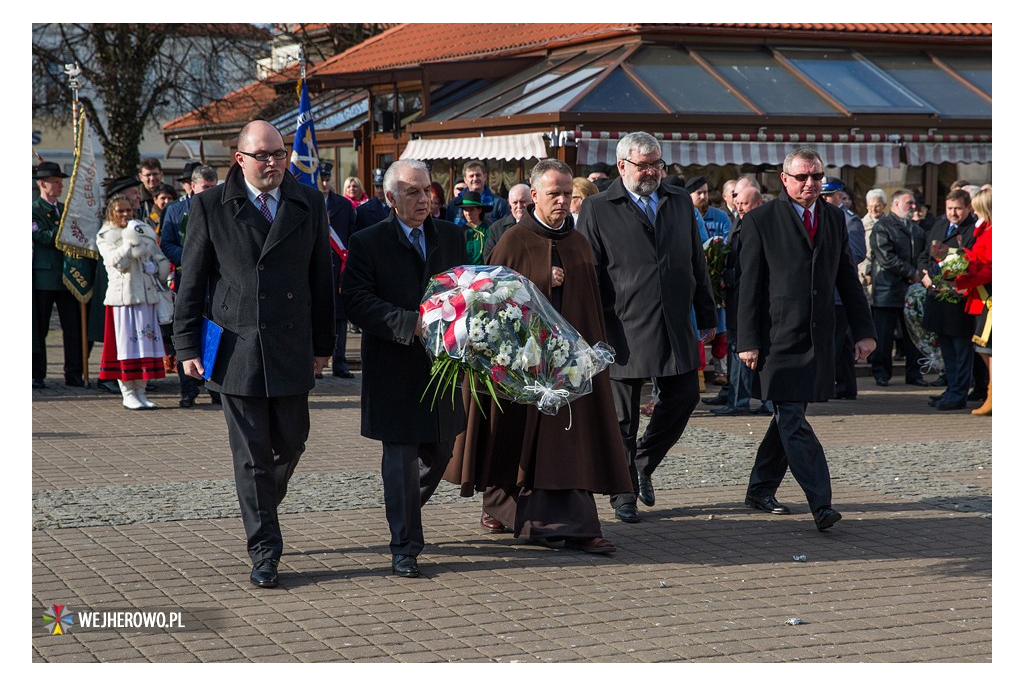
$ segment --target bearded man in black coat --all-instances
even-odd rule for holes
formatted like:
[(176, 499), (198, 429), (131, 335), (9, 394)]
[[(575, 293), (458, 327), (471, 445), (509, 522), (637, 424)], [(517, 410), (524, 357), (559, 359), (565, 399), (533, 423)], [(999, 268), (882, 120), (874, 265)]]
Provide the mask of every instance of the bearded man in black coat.
[(816, 151), (805, 148), (788, 154), (781, 175), (784, 191), (779, 198), (749, 212), (744, 218), (737, 330), (739, 358), (756, 372), (753, 392), (774, 403), (775, 413), (757, 452), (746, 494), (746, 505), (774, 514), (789, 514), (789, 509), (779, 503), (774, 496), (788, 468), (804, 491), (819, 531), (834, 525), (842, 516), (833, 508), (830, 476), (824, 451), (805, 415), (807, 403), (833, 398), (835, 374), (834, 330), (835, 320), (834, 290), (839, 292), (854, 337), (856, 359), (865, 359), (876, 346), (871, 314), (849, 250), (849, 239), (843, 212), (820, 198), (824, 164)]

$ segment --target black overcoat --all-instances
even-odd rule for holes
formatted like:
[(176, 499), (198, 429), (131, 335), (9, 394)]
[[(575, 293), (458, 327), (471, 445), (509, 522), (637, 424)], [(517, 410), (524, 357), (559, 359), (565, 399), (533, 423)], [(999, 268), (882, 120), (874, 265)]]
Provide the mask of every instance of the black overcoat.
[(655, 223), (653, 227), (618, 178), (606, 190), (583, 200), (576, 227), (589, 241), (593, 250), (609, 343), (616, 349), (616, 362), (610, 369), (611, 378), (644, 378), (682, 374), (697, 369), (700, 363), (698, 341), (690, 319), (691, 304), (695, 311), (699, 328), (717, 328), (718, 321), (703, 249), (690, 196), (684, 190), (661, 183)]
[(286, 172), (281, 187), (281, 200), (273, 223), (269, 225), (248, 197), (240, 167), (232, 165), (223, 184), (193, 196), (182, 262), (188, 266), (183, 270), (175, 305), (173, 342), (180, 360), (202, 357), (201, 322), (209, 295), (209, 318), (225, 328), (208, 388), (231, 395), (269, 397), (302, 394), (314, 387), (313, 356), (331, 356), (335, 343), (331, 265), (326, 212), (320, 192), (300, 184)]
[[(965, 311), (965, 302), (948, 302), (937, 300), (930, 290), (926, 296), (922, 321), (922, 327), (938, 334), (956, 337), (969, 337), (973, 335), (975, 327), (975, 317)], [(944, 216), (935, 221), (927, 235), (924, 249), (919, 257), (918, 268), (922, 271), (927, 271), (932, 279), (936, 278), (940, 271), (937, 261), (931, 255), (937, 244), (962, 251), (974, 245), (974, 229), (977, 219), (972, 213), (964, 219), (951, 236), (945, 236), (950, 224), (948, 218)]]
[(834, 330), (835, 326), (834, 289), (838, 290), (855, 340), (875, 337), (871, 314), (849, 250), (849, 237), (843, 212), (819, 198), (817, 202), (818, 229), (813, 249), (807, 232), (788, 196), (783, 193), (779, 198), (749, 212), (744, 216), (740, 270), (737, 327), (737, 352), (759, 350), (759, 360), (753, 391), (763, 399), (803, 402), (826, 401), (834, 396), (835, 374)]
[(387, 220), (351, 234), (347, 264), (342, 277), (342, 298), (348, 320), (362, 329), (361, 350), (362, 371), (361, 408), (361, 435), (386, 442), (421, 443), (451, 442), (464, 427), (465, 419), (462, 404), (457, 394), (455, 406), (448, 400), (440, 400), (431, 408), (432, 393), (420, 402), (428, 382), (431, 361), (422, 343), (414, 334), (419, 307), (430, 277), (468, 262), (462, 230), (447, 221), (425, 219), (424, 230), (427, 247), (426, 264), (420, 259), (393, 211)]

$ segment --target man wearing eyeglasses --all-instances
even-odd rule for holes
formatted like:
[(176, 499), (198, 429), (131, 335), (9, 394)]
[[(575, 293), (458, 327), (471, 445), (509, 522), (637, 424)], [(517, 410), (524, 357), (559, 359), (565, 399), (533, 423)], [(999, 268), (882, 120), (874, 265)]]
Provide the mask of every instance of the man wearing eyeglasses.
[[(656, 502), (651, 474), (679, 438), (699, 400), (698, 370), (699, 364), (698, 337), (689, 319), (692, 305), (702, 337), (706, 340), (716, 332), (717, 316), (693, 204), (686, 190), (661, 182), (665, 166), (657, 139), (641, 131), (623, 136), (616, 148), (619, 177), (604, 191), (587, 199), (581, 206), (577, 228), (589, 240), (594, 253), (608, 340), (616, 351), (616, 362), (610, 370), (616, 410), (634, 491), (611, 496), (617, 519), (631, 523), (639, 522), (636, 499), (651, 507)], [(644, 435), (638, 440), (641, 390), (645, 381), (654, 378), (660, 393)]]
[[(278, 509), (309, 434), (308, 394), (335, 347), (333, 286), (327, 216), (321, 192), (298, 183), (288, 171), (290, 151), (286, 149), (280, 132), (268, 122), (256, 120), (244, 126), (239, 135), (235, 161), (222, 184), (193, 196), (182, 262), (188, 266), (182, 273), (175, 310), (173, 341), (185, 373), (196, 378), (208, 376), (207, 387), (220, 393), (234, 465), (235, 481), (252, 569), (250, 583), (262, 588), (276, 587), (283, 545)], [(223, 330), (212, 368), (203, 366), (211, 350), (204, 350), (203, 325), (204, 313)]]
[(788, 468), (805, 493), (818, 531), (831, 527), (842, 517), (832, 506), (830, 475), (824, 451), (805, 415), (807, 403), (832, 399), (835, 379), (835, 306), (832, 293), (839, 292), (854, 339), (856, 359), (865, 359), (875, 347), (875, 333), (870, 311), (852, 260), (844, 213), (821, 198), (824, 162), (815, 150), (804, 148), (791, 152), (785, 159), (781, 176), (783, 191), (778, 198), (747, 213), (743, 219), (737, 325), (737, 348), (740, 360), (755, 371), (753, 393), (774, 403), (774, 415), (757, 451), (746, 494), (745, 505), (774, 515), (791, 513), (774, 496)]

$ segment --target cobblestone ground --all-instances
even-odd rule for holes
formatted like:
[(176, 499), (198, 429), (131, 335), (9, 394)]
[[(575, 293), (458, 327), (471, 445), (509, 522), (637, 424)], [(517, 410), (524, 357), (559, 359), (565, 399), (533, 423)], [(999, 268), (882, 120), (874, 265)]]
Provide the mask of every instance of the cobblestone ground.
[[(778, 495), (797, 512), (791, 516), (769, 516), (743, 507), (743, 493), (754, 451), (770, 419), (761, 416), (715, 417), (702, 405), (654, 478), (658, 502), (637, 526), (616, 522), (605, 498), (598, 498), (605, 532), (619, 550), (608, 557), (531, 546), (479, 529), (479, 498), (460, 498), (455, 487), (444, 483), (424, 512), (428, 546), (420, 559), (425, 577), (409, 581), (391, 577), (379, 471), (380, 444), (359, 437), (359, 378), (319, 380), (311, 398), (312, 434), (281, 510), (286, 547), (278, 590), (251, 587), (222, 414), (204, 395), (193, 409), (177, 408), (177, 378), (159, 380), (150, 396), (162, 407), (156, 412), (127, 412), (113, 394), (62, 386), (58, 331), (49, 337), (49, 387), (32, 393), (32, 657), (33, 661), (572, 662), (988, 662), (993, 659), (992, 512), (993, 469), (991, 419), (928, 408), (928, 389), (894, 385), (880, 389), (861, 377), (860, 400), (813, 405), (808, 415), (828, 454), (837, 506), (845, 518), (826, 534), (815, 530), (798, 486), (788, 477)], [(73, 612), (166, 609), (187, 614), (185, 629), (90, 629), (75, 625), (65, 635), (50, 635), (40, 617), (55, 603)], [(350, 357), (357, 358), (358, 336), (350, 336)]]

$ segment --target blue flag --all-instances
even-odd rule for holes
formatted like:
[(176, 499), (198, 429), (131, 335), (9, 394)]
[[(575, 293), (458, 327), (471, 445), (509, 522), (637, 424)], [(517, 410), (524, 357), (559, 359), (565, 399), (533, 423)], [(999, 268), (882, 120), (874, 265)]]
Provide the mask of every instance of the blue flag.
[(300, 79), (301, 89), (297, 124), (291, 157), (290, 171), (297, 181), (319, 190), (319, 160), (315, 132), (307, 87), (305, 79)]

